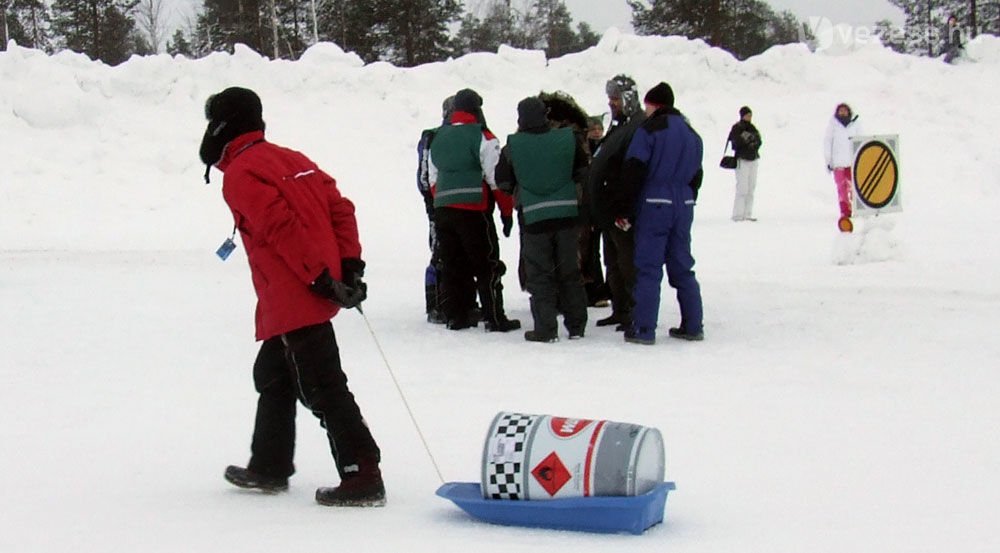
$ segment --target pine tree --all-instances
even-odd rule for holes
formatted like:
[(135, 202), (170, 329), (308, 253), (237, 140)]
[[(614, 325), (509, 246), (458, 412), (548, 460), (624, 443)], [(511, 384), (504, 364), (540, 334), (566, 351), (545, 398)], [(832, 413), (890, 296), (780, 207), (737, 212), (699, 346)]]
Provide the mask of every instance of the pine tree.
[(334, 42), (346, 51), (353, 51), (366, 62), (378, 61), (380, 53), (380, 48), (385, 30), (377, 18), (379, 0), (328, 0), (317, 8), (318, 32), (320, 39)]
[(468, 13), (462, 20), (461, 26), (454, 42), (454, 51), (458, 55), (474, 52), (496, 52), (501, 45), (506, 45), (519, 48), (530, 48), (534, 46), (530, 38), (530, 33), (525, 31), (523, 24), (523, 17), (519, 15), (513, 10), (508, 2), (501, 0), (493, 0), (486, 6), (486, 13), (482, 19)]
[(448, 53), (449, 37), (448, 26), (459, 18), (462, 4), (457, 0), (394, 0), (381, 3), (379, 15), (384, 31), (382, 50), (384, 59), (400, 66), (411, 66), (444, 59)]
[(627, 0), (633, 11), (633, 25), (639, 34), (678, 35), (694, 39), (701, 39), (710, 45), (726, 49), (738, 58), (742, 59), (761, 53), (773, 45), (798, 41), (799, 23), (790, 12), (776, 13), (767, 3), (760, 0), (653, 0), (648, 4), (640, 0)]
[(131, 55), (137, 52), (137, 45), (134, 34), (135, 25), (130, 15), (136, 4), (136, 0), (56, 0), (52, 7), (53, 15), (52, 29), (62, 47), (85, 54), (92, 58), (114, 66), (126, 60)]
[(261, 0), (205, 0), (203, 10), (197, 19), (194, 47), (201, 52), (222, 51), (233, 51), (235, 44), (240, 43), (262, 54), (268, 52), (271, 41), (266, 38), (269, 30), (263, 18)]
[(580, 50), (584, 50), (591, 47), (596, 46), (599, 42), (601, 37), (596, 33), (594, 32), (589, 24), (585, 22), (580, 22), (577, 27), (578, 43)]
[(945, 23), (948, 9), (943, 0), (890, 0), (890, 2), (903, 10), (905, 15), (905, 29), (906, 33), (905, 52), (914, 54), (932, 56), (941, 49), (940, 45), (942, 39), (941, 30)]
[(0, 36), (3, 40), (0, 49), (5, 49), (8, 40), (13, 40), (21, 46), (51, 52), (52, 48), (51, 33), (51, 15), (47, 6), (40, 0), (0, 0), (0, 11), (2, 19), (0, 23)]
[(875, 22), (875, 33), (878, 37), (884, 46), (898, 52), (905, 53), (905, 36), (902, 30), (896, 26), (888, 19), (885, 19)]
[(525, 49), (545, 49), (547, 57), (551, 58), (582, 50), (597, 44), (599, 38), (586, 23), (580, 23), (576, 34), (572, 28), (572, 18), (563, 0), (532, 0), (525, 11), (516, 10), (508, 0), (493, 0), (485, 5), (485, 14), (481, 20), (470, 12), (461, 19), (461, 25), (453, 42), (453, 50), (456, 55), (481, 51), (494, 52), (502, 45)]
[(193, 46), (187, 38), (182, 30), (178, 29), (175, 32), (171, 40), (167, 41), (166, 49), (167, 53), (174, 56), (179, 55), (191, 58), (195, 57)]
[(544, 48), (547, 57), (551, 59), (572, 52), (578, 51), (579, 39), (572, 29), (572, 18), (563, 0), (535, 0), (529, 15), (530, 27), (535, 48)]

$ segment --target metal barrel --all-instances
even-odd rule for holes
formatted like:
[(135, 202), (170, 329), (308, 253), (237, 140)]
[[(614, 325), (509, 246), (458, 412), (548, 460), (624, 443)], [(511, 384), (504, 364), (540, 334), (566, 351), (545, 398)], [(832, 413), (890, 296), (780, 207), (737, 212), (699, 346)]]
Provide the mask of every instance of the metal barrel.
[(505, 412), (500, 412), (493, 419), (483, 448), (481, 486), (484, 498), (530, 500), (600, 496), (632, 496), (644, 494), (664, 480), (664, 450), (662, 437), (657, 429), (629, 423)]

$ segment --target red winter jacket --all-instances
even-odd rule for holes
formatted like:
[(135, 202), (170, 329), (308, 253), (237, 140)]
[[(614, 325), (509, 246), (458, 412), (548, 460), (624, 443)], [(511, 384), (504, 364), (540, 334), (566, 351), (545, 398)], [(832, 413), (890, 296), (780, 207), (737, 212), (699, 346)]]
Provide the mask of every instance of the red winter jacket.
[(217, 166), (224, 172), (223, 196), (231, 210), (247, 254), (258, 302), (256, 310), (256, 339), (263, 340), (303, 327), (328, 321), (340, 308), (334, 304), (312, 293), (308, 286), (327, 268), (334, 279), (341, 279), (341, 259), (361, 258), (361, 251), (353, 203), (339, 193), (335, 181), (301, 153), (267, 142), (260, 130), (238, 136), (226, 148)]

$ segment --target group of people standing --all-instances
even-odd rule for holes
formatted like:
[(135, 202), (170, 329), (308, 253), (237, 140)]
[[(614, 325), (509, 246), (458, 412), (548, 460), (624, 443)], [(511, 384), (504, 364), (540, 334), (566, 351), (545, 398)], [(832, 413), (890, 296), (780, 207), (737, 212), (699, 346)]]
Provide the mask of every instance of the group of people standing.
[(584, 337), (587, 321), (587, 306), (594, 303), (584, 286), (594, 261), (596, 236), (602, 236), (613, 313), (596, 326), (615, 326), (630, 343), (654, 344), (664, 265), (670, 285), (677, 289), (682, 321), (668, 335), (689, 340), (703, 340), (701, 295), (690, 250), (694, 204), (702, 177), (702, 140), (674, 105), (673, 90), (664, 82), (650, 89), (640, 105), (638, 88), (630, 77), (618, 74), (605, 85), (612, 120), (606, 135), (596, 136), (585, 115), (574, 117), (574, 103), (564, 95), (541, 94), (523, 99), (517, 106), (517, 131), (509, 136), (502, 150), (482, 115), (482, 98), (474, 91), (465, 88), (443, 102), (442, 126), (424, 131), (418, 146), (418, 187), (425, 200), (430, 228), (431, 261), (425, 279), (428, 320), (456, 331), (476, 326), (481, 317), (487, 331), (506, 332), (520, 328), (520, 321), (507, 318), (504, 310), (501, 278), (507, 270), (500, 259), (494, 212), (499, 207), (504, 237), (510, 237), (516, 209), (521, 247), (519, 277), (530, 298), (533, 328), (523, 334), (531, 342), (557, 342), (560, 314), (570, 340)]

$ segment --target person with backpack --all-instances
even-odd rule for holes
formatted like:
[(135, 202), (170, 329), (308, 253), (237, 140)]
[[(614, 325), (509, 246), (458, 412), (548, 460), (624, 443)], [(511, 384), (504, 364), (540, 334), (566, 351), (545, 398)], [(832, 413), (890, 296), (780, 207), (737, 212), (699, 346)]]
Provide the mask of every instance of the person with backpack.
[(744, 106), (739, 109), (740, 121), (733, 125), (727, 139), (732, 146), (737, 160), (737, 165), (735, 169), (736, 183), (732, 220), (737, 222), (742, 221), (757, 221), (753, 214), (754, 193), (756, 185), (759, 154), (759, 150), (762, 144), (761, 135), (755, 126), (751, 123), (753, 113), (749, 107)]

